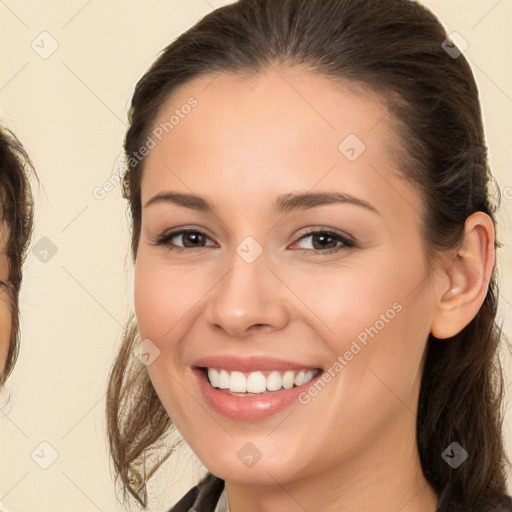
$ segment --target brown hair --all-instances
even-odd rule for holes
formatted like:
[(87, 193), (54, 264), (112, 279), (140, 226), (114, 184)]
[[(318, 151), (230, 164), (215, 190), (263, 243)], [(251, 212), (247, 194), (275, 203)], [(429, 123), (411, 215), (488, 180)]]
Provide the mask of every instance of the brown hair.
[[(173, 91), (195, 78), (214, 72), (257, 72), (278, 63), (303, 68), (332, 79), (360, 85), (385, 101), (402, 140), (405, 157), (402, 162), (402, 176), (421, 191), (423, 199), (423, 236), (432, 268), (440, 251), (455, 248), (461, 243), (466, 217), (477, 211), (485, 212), (496, 222), (497, 205), (493, 202), (489, 186), (494, 178), (489, 170), (478, 93), (473, 74), (464, 56), (446, 52), (446, 32), (433, 14), (417, 3), (407, 0), (243, 0), (212, 11), (168, 46), (138, 82), (132, 100), (124, 148), (128, 159), (143, 146), (161, 106)], [(498, 289), (494, 267), (486, 298), (476, 317), (455, 337), (441, 341), (429, 336), (421, 385), (417, 423), (417, 440), (423, 473), (438, 494), (448, 482), (462, 500), (469, 505), (488, 503), (505, 492), (505, 455), (501, 431), (503, 378), (497, 354), (502, 333), (496, 323)], [(121, 349), (110, 375), (107, 400), (108, 434), (115, 470), (124, 487), (144, 506), (147, 502), (146, 481), (173, 450), (172, 445), (161, 451), (164, 435), (173, 425), (159, 400), (147, 374), (132, 354), (138, 341), (137, 330), (132, 317), (126, 329)], [(132, 223), (132, 255), (136, 260), (141, 224), (141, 179), (145, 162), (141, 159), (126, 171), (124, 193), (130, 204)], [(441, 454), (454, 440), (467, 449), (470, 457), (455, 471), (442, 459)]]
[(9, 262), (9, 281), (5, 284), (10, 297), (12, 318), (10, 342), (6, 363), (2, 370), (0, 365), (0, 385), (4, 383), (12, 371), (17, 358), (19, 347), (19, 306), (18, 301), (22, 280), (22, 266), (27, 254), (28, 245), (33, 227), (33, 200), (28, 176), (35, 173), (33, 166), (21, 143), (11, 131), (0, 126), (0, 225), (6, 225), (9, 229), (9, 234), (6, 246), (7, 257)]

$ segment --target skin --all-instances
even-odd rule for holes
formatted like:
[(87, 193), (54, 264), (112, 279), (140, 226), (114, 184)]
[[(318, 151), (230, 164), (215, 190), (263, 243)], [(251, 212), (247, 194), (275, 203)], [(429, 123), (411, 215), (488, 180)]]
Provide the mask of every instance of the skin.
[(0, 229), (0, 368), (4, 367), (7, 357), (10, 341), (12, 318), (11, 314), (10, 299), (8, 292), (7, 285), (9, 278), (9, 261), (6, 252), (6, 248), (8, 233), (8, 229), (3, 225)]
[[(457, 333), (475, 316), (485, 296), (486, 282), (494, 262), (492, 221), (480, 212), (468, 219), (460, 259), (452, 253), (441, 256), (433, 272), (429, 271), (420, 230), (421, 195), (398, 177), (400, 140), (382, 102), (374, 96), (299, 69), (269, 69), (251, 78), (228, 74), (204, 77), (187, 83), (170, 96), (156, 119), (155, 126), (164, 121), (192, 95), (199, 103), (147, 156), (141, 190), (143, 206), (158, 193), (173, 191), (209, 197), (217, 212), (200, 212), (168, 202), (156, 202), (144, 208), (135, 272), (135, 306), (141, 339), (151, 339), (161, 353), (147, 369), (159, 397), (182, 436), (208, 469), (225, 480), (231, 512), (323, 511), (435, 512), (438, 498), (422, 474), (414, 435), (423, 356), (429, 331), (443, 338)], [(350, 348), (352, 341), (397, 302), (403, 309), (306, 405), (295, 403), (269, 418), (252, 421), (227, 419), (209, 408), (190, 369), (197, 358), (219, 354), (271, 356), (327, 369)], [(379, 213), (353, 204), (331, 204), (276, 215), (270, 207), (277, 196), (298, 191), (334, 191), (350, 194), (371, 204)], [(208, 237), (199, 241), (178, 235), (172, 243), (199, 247), (195, 252), (179, 253), (153, 243), (163, 233), (181, 227), (198, 229)], [(305, 233), (323, 230), (334, 231), (357, 241), (353, 249), (334, 239), (325, 246), (342, 250), (322, 256), (322, 241)], [(364, 142), (366, 150), (352, 163), (337, 148), (351, 132)], [(250, 265), (236, 253), (236, 247), (249, 235), (264, 249), (261, 255)], [(263, 454), (258, 463), (248, 469), (236, 454), (249, 441)]]

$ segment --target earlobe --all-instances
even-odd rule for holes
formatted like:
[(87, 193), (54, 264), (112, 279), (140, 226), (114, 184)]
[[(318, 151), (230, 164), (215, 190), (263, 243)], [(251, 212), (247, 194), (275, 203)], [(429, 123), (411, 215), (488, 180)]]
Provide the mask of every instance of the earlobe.
[(485, 299), (495, 261), (495, 233), (493, 221), (488, 215), (482, 212), (477, 212), (466, 218), (464, 238), (461, 246), (452, 262), (444, 271), (444, 283), (448, 282), (448, 286), (444, 285), (444, 289), (440, 290), (436, 308), (431, 327), (432, 335), (440, 339), (450, 338), (460, 332), (477, 314)]

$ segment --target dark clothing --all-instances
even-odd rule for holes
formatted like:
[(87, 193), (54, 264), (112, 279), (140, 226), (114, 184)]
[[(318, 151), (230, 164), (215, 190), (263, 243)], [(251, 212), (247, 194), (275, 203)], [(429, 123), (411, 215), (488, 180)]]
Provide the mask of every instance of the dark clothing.
[(196, 510), (191, 510), (190, 512), (213, 512), (216, 506), (218, 500), (224, 488), (224, 480), (214, 476), (209, 472), (204, 479), (197, 485), (189, 490), (169, 512), (189, 512), (190, 508), (193, 506), (201, 491), (201, 496), (199, 501), (196, 505)]
[[(204, 479), (197, 485), (190, 489), (169, 512), (213, 512), (216, 506), (218, 500), (224, 488), (224, 481), (208, 472)], [(512, 512), (512, 499), (508, 496), (504, 495), (497, 500), (495, 504), (482, 506), (477, 508), (465, 506), (461, 502), (454, 494), (451, 490), (450, 485), (446, 485), (439, 497), (439, 503), (436, 512)], [(196, 501), (201, 492), (200, 500)], [(195, 503), (195, 509), (190, 510)]]

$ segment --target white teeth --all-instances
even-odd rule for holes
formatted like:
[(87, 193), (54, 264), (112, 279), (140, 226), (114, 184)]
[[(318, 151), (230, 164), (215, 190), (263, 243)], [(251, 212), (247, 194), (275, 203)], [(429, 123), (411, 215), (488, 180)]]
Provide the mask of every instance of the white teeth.
[(314, 375), (315, 375), (315, 371), (313, 370), (308, 370), (305, 375), (304, 380), (304, 382), (308, 382), (313, 379)]
[(219, 382), (218, 387), (221, 389), (229, 389), (230, 382), (230, 378), (229, 373), (225, 370), (221, 370), (219, 376)]
[(247, 380), (243, 374), (243, 373), (237, 371), (233, 371), (230, 376), (229, 385), (229, 389), (233, 392), (239, 392), (243, 393), (247, 391)]
[(276, 391), (282, 388), (286, 389), (290, 389), (295, 386), (300, 386), (310, 381), (317, 374), (317, 370), (301, 370), (297, 372), (290, 370), (283, 372), (275, 371), (271, 371), (266, 378), (262, 371), (250, 372), (247, 377), (244, 373), (237, 371), (229, 372), (223, 369), (219, 370), (210, 367), (207, 372), (210, 383), (214, 387), (228, 390), (235, 393), (261, 393), (266, 390), (271, 391)]
[(294, 380), (294, 384), (297, 386), (303, 385), (305, 381), (304, 379), (305, 375), (305, 371), (299, 371), (296, 375)]
[(208, 378), (210, 382), (213, 387), (220, 387), (219, 384), (219, 373), (215, 369), (209, 368), (208, 371)]
[(267, 380), (267, 389), (270, 391), (275, 391), (279, 390), (282, 386), (282, 378), (279, 372), (277, 371), (273, 371), (268, 375)]
[(286, 371), (284, 374), (283, 379), (282, 377), (283, 387), (286, 389), (290, 389), (292, 388), (294, 384), (295, 372), (291, 371)]
[(260, 393), (265, 391), (267, 386), (267, 379), (262, 373), (258, 371), (259, 372), (252, 372), (247, 379), (247, 391), (253, 393)]

